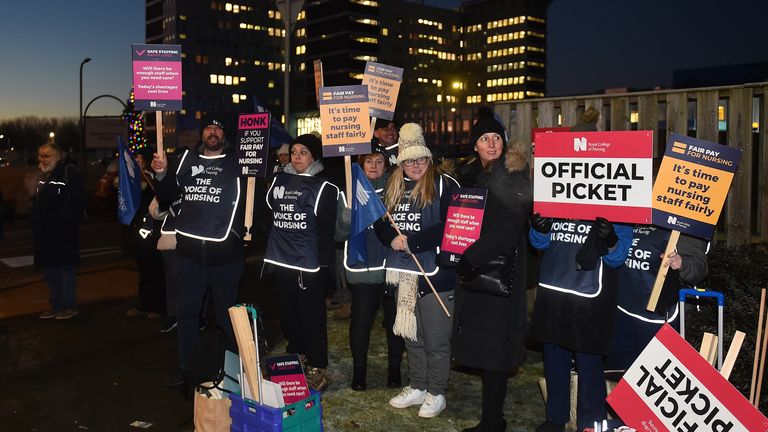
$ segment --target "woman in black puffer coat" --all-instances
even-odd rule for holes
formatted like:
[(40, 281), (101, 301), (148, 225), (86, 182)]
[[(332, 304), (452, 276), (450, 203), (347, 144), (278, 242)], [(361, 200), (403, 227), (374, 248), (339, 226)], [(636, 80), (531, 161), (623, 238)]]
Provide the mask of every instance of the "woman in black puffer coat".
[(531, 208), (531, 190), (527, 152), (522, 145), (515, 143), (507, 145), (504, 129), (489, 109), (481, 110), (480, 116), (471, 131), (477, 157), (462, 170), (460, 178), (461, 185), (488, 189), (488, 195), (479, 239), (466, 250), (457, 267), (459, 277), (473, 277), (483, 264), (502, 254), (512, 255), (517, 250), (512, 292), (508, 298), (458, 289), (456, 293), (453, 342), (453, 358), (457, 363), (482, 370), (482, 415), (480, 424), (463, 432), (504, 431), (506, 427), (503, 411), (508, 376), (524, 360), (524, 342), (526, 315), (526, 279), (527, 223)]

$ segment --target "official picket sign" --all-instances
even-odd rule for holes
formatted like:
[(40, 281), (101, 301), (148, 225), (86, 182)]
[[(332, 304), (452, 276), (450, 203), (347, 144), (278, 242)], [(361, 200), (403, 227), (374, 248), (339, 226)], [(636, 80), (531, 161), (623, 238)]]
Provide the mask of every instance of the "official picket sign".
[(134, 96), (134, 105), (136, 110), (147, 111), (178, 111), (182, 109), (182, 78), (181, 45), (155, 44), (132, 44), (132, 61)]
[(668, 324), (664, 325), (628, 370), (620, 382), (606, 399), (626, 425), (639, 431), (712, 432), (768, 431), (768, 419), (748, 402), (744, 396), (713, 367)]
[(249, 114), (244, 114), (240, 115), (238, 120), (237, 153), (237, 161), (241, 168), (241, 176), (266, 177), (269, 142), (270, 121), (268, 112), (263, 113)]
[(731, 182), (740, 162), (741, 150), (677, 134), (671, 134), (653, 190), (653, 224), (679, 231), (693, 236), (711, 239), (727, 195)]
[(536, 135), (536, 148), (534, 162), (534, 211), (546, 217), (592, 220), (599, 216), (604, 217), (613, 222), (622, 222), (648, 224), (651, 220), (652, 163), (652, 131), (614, 131), (610, 132), (566, 132), (540, 133)]
[(481, 188), (459, 188), (456, 193), (452, 194), (448, 209), (441, 250), (446, 253), (450, 262), (457, 263), (467, 248), (477, 241), (480, 235), (487, 196), (487, 189)]
[(353, 85), (349, 86), (321, 87), (319, 104), (322, 132), (323, 157), (327, 157), (366, 154), (371, 153), (371, 134), (368, 110), (368, 90), (366, 85)]
[(369, 98), (369, 112), (370, 116), (388, 120), (392, 120), (394, 114), (399, 91), (402, 80), (403, 72), (402, 68), (387, 65), (370, 61), (367, 60), (363, 77), (362, 84), (368, 86)]

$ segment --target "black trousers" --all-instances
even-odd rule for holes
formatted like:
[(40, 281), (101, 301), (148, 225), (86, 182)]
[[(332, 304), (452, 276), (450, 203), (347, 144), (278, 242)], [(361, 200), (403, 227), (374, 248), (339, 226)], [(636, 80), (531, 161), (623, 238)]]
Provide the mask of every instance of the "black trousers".
[(396, 302), (395, 298), (383, 295), (386, 287), (383, 283), (381, 284), (354, 284), (350, 285), (352, 297), (352, 311), (349, 332), (350, 345), (354, 367), (367, 367), (367, 358), (370, 342), (370, 334), (379, 306), (383, 305), (388, 353), (388, 366), (400, 366), (404, 349), (404, 342), (402, 338), (394, 334), (392, 329), (395, 321), (396, 313)]
[(327, 281), (332, 280), (326, 273), (329, 269), (323, 269), (314, 273), (300, 271), (276, 266), (273, 276), (277, 286), (281, 325), (284, 334), (288, 342), (286, 350), (289, 353), (304, 354), (310, 366), (325, 369), (328, 364), (328, 354), (327, 321), (325, 299)]

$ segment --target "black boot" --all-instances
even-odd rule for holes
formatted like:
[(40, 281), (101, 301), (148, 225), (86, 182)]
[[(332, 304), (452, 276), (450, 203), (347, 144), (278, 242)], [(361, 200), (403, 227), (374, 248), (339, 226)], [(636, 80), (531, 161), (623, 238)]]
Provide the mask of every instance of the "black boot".
[(353, 374), (351, 388), (356, 391), (364, 391), (367, 389), (366, 380), (366, 367), (353, 367)]
[(554, 423), (549, 421), (545, 421), (536, 428), (535, 432), (564, 432), (565, 428), (565, 425)]
[(502, 418), (500, 421), (493, 424), (487, 424), (482, 421), (477, 425), (473, 427), (464, 429), (463, 428), (462, 432), (505, 432), (507, 425), (506, 420)]
[(387, 384), (388, 388), (398, 389), (402, 387), (401, 373), (399, 365), (395, 366), (390, 365), (388, 369)]

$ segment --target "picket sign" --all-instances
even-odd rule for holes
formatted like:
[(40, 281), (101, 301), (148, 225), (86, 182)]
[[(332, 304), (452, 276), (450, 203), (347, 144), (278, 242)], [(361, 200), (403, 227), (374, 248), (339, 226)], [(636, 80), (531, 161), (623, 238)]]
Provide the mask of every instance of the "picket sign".
[(608, 396), (607, 400), (627, 426), (643, 431), (668, 432), (703, 430), (717, 432), (765, 432), (768, 428), (768, 419), (745, 399), (742, 394), (705, 360), (668, 324), (664, 325), (627, 371), (617, 386)]
[(721, 375), (728, 380), (732, 371), (736, 360), (740, 351), (742, 345), (745, 338), (745, 333), (740, 331), (736, 331), (722, 366), (720, 370)]
[(749, 402), (754, 405), (755, 401), (755, 385), (758, 373), (758, 361), (764, 344), (761, 344), (761, 337), (763, 329), (763, 323), (764, 311), (766, 296), (766, 288), (761, 288), (761, 297), (759, 309), (757, 332), (753, 365), (753, 370), (750, 388)]
[(157, 143), (156, 150), (158, 154), (163, 153), (164, 149), (163, 145), (163, 128), (162, 111), (155, 111), (156, 119), (156, 139)]

